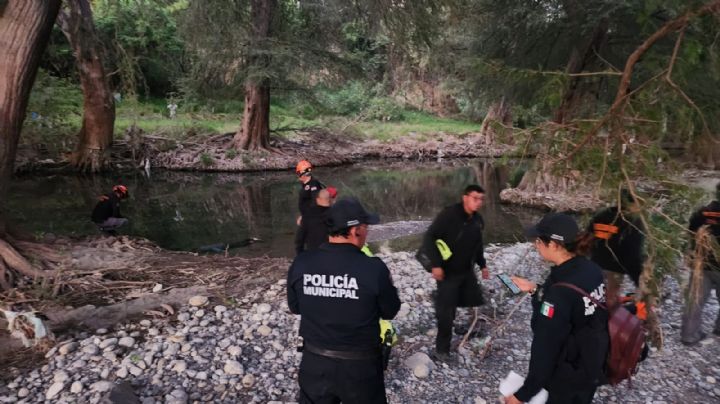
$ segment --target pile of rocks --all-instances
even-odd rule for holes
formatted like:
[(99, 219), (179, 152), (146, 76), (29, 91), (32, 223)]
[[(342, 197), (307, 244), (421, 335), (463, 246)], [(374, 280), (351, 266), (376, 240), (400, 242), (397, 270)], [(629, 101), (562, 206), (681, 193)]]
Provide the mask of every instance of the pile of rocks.
[[(270, 280), (262, 293), (211, 302), (206, 296), (193, 297), (172, 319), (148, 319), (121, 325), (112, 330), (78, 333), (61, 342), (48, 353), (46, 364), (0, 387), (0, 402), (54, 402), (61, 403), (98, 402), (114, 388), (129, 385), (141, 403), (240, 402), (294, 402), (297, 394), (297, 372), (301, 355), (296, 350), (299, 318), (289, 313), (285, 300), (285, 279)], [(496, 401), (498, 382), (512, 370), (525, 375), (528, 364), (531, 336), (529, 328), (530, 303), (510, 294), (496, 278), (482, 282), (490, 303), (482, 311), (480, 324), (486, 336), (469, 340), (456, 354), (453, 363), (434, 363), (430, 358), (434, 343), (435, 323), (431, 294), (435, 284), (408, 252), (381, 255), (389, 266), (403, 302), (400, 312), (393, 322), (401, 334), (385, 377), (389, 402), (441, 402), (480, 403)], [(696, 347), (688, 348), (677, 343), (680, 313), (679, 288), (674, 279), (668, 279), (661, 314), (666, 335), (664, 351), (653, 352), (633, 381), (633, 387), (602, 387), (596, 396), (600, 402), (672, 402), (711, 401), (720, 399), (720, 389), (716, 382), (720, 377), (720, 347), (717, 337), (708, 339)], [(526, 243), (502, 247), (493, 245), (487, 249), (489, 267), (493, 273), (506, 272), (540, 280), (544, 277), (546, 268), (530, 245)], [(707, 325), (711, 324), (718, 307), (713, 299), (706, 309)], [(470, 311), (461, 309), (456, 324), (471, 321)], [(502, 333), (492, 332), (517, 307)]]

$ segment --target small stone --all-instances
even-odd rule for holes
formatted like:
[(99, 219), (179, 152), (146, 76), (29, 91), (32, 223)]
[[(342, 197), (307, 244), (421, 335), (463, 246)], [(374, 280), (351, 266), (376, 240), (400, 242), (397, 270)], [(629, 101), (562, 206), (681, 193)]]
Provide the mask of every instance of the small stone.
[(233, 357), (237, 357), (241, 355), (242, 354), (242, 350), (240, 347), (236, 346), (230, 346), (227, 351), (229, 355)]
[(124, 366), (119, 369), (115, 373), (118, 378), (124, 378), (128, 376), (128, 371), (126, 367)]
[(214, 311), (217, 313), (222, 313), (227, 311), (227, 307), (226, 307), (222, 305), (217, 305), (214, 307)]
[(99, 349), (97, 345), (93, 344), (90, 344), (83, 347), (82, 351), (87, 354), (92, 355), (96, 355), (99, 353)]
[(272, 333), (272, 329), (266, 325), (265, 326), (264, 324), (257, 328), (258, 333), (263, 336), (268, 336)]
[(176, 389), (166, 396), (166, 403), (169, 404), (186, 404), (188, 398), (187, 394), (184, 390), (180, 389)]
[(716, 383), (716, 379), (715, 378), (711, 376), (707, 376), (706, 379), (707, 383), (711, 384), (715, 384)]
[(136, 366), (130, 366), (128, 370), (129, 370), (130, 374), (137, 377), (143, 374), (143, 370)]
[(207, 304), (209, 300), (206, 296), (202, 296), (198, 295), (194, 296), (189, 299), (189, 303), (191, 306), (198, 307), (203, 306)]
[(219, 348), (224, 349), (228, 348), (231, 344), (231, 342), (229, 338), (225, 338), (218, 342), (218, 344)]
[(424, 364), (417, 364), (413, 369), (413, 374), (418, 378), (422, 379), (428, 377), (430, 370), (428, 366)]
[(147, 319), (144, 319), (140, 321), (140, 325), (147, 328), (148, 326), (149, 328), (152, 324), (151, 321)]
[(224, 371), (226, 374), (233, 375), (240, 375), (244, 373), (244, 370), (242, 365), (237, 361), (231, 360), (227, 360), (224, 366)]
[(172, 370), (178, 373), (183, 373), (187, 369), (187, 365), (185, 361), (183, 360), (179, 360), (173, 365)]
[(101, 380), (101, 381), (96, 382), (91, 385), (90, 388), (92, 391), (101, 392), (106, 392), (113, 388), (113, 383), (109, 381), (105, 380)]
[(76, 350), (79, 344), (76, 342), (70, 342), (59, 347), (57, 352), (61, 355), (66, 355)]
[(206, 372), (202, 371), (200, 372), (198, 372), (195, 376), (196, 379), (201, 380), (207, 380), (208, 376)]
[(98, 335), (103, 335), (108, 333), (108, 330), (105, 328), (98, 328), (95, 333)]
[(22, 388), (18, 390), (17, 395), (19, 398), (23, 398), (28, 396), (30, 393), (29, 389), (22, 387)]
[(198, 318), (202, 318), (205, 314), (205, 311), (201, 309), (196, 312), (195, 312), (194, 316)]
[(474, 400), (474, 404), (487, 404), (487, 401), (484, 399), (480, 397), (476, 397)]
[(118, 343), (118, 338), (109, 338), (102, 341), (101, 341), (99, 345), (100, 349), (104, 349), (109, 347), (114, 346)]
[(62, 391), (65, 386), (64, 383), (60, 382), (56, 382), (50, 386), (45, 395), (47, 401), (48, 400), (52, 399), (55, 397)]
[(81, 392), (82, 392), (83, 388), (84, 387), (82, 383), (78, 381), (77, 381), (73, 383), (72, 384), (70, 390), (72, 393), (77, 394)]
[(178, 321), (185, 322), (189, 320), (190, 318), (190, 314), (188, 313), (179, 313), (177, 317)]
[(68, 373), (62, 370), (58, 370), (60, 371), (55, 372), (54, 376), (53, 381), (57, 383), (63, 383), (69, 379), (69, 377)]
[(118, 341), (118, 345), (130, 348), (134, 346), (135, 344), (135, 339), (132, 337), (123, 337)]
[(255, 381), (255, 377), (252, 374), (248, 374), (243, 377), (241, 382), (244, 388), (250, 388), (254, 385)]
[(154, 293), (160, 292), (162, 290), (163, 286), (162, 284), (156, 283), (153, 288), (152, 291)]
[(259, 314), (263, 314), (268, 313), (271, 311), (272, 311), (272, 307), (270, 304), (266, 303), (262, 303), (257, 306), (257, 311)]

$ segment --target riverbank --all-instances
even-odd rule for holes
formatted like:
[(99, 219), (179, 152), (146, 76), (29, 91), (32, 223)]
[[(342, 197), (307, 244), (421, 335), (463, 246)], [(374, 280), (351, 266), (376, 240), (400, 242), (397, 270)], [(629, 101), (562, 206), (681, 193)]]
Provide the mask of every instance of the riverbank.
[[(63, 335), (60, 344), (48, 353), (46, 363), (27, 373), (15, 376), (0, 388), (0, 399), (5, 402), (99, 402), (116, 383), (127, 382), (126, 386), (142, 403), (235, 402), (295, 402), (297, 392), (297, 372), (300, 356), (295, 350), (298, 318), (288, 312), (286, 305), (284, 271), (272, 270), (254, 287), (224, 296), (211, 296), (209, 302), (199, 298), (184, 304), (171, 317), (134, 319), (110, 329), (84, 331)], [(482, 282), (490, 300), (497, 308), (482, 309), (482, 330), (493, 337), (489, 348), (486, 338), (469, 340), (451, 365), (421, 363), (433, 347), (435, 324), (430, 294), (434, 288), (433, 283), (409, 252), (399, 252), (380, 255), (389, 266), (404, 305), (394, 322), (401, 335), (386, 375), (387, 394), (391, 403), (431, 402), (485, 403), (496, 400), (498, 381), (511, 370), (526, 374), (531, 336), (529, 329), (530, 304), (527, 300), (509, 296), (496, 278)], [(660, 314), (665, 335), (665, 349), (651, 352), (629, 389), (626, 383), (616, 388), (602, 387), (596, 395), (598, 402), (705, 402), (720, 398), (720, 368), (715, 360), (720, 354), (720, 340), (712, 336), (696, 347), (683, 347), (678, 341), (680, 289), (674, 278), (667, 278)], [(504, 272), (539, 280), (546, 275), (546, 267), (528, 243), (487, 247), (488, 266), (493, 274)], [(718, 309), (717, 302), (712, 298), (705, 310), (705, 321), (708, 326)], [(462, 310), (457, 323), (470, 321), (466, 310)], [(511, 315), (503, 332), (497, 328)], [(255, 268), (256, 273), (267, 273), (261, 268)]]

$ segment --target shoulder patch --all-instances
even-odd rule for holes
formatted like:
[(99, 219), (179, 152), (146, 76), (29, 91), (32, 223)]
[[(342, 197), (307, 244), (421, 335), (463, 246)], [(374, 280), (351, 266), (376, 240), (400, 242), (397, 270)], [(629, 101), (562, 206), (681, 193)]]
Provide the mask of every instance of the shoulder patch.
[(554, 315), (554, 305), (551, 303), (547, 302), (543, 302), (540, 311), (541, 314), (551, 319)]
[(307, 190), (311, 189), (310, 188), (310, 186), (309, 185), (305, 185), (304, 189)]

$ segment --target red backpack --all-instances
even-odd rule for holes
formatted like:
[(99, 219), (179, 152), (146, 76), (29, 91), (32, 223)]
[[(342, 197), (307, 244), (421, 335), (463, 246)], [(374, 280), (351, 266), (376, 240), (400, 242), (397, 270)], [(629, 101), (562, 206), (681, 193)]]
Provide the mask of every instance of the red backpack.
[(618, 304), (610, 308), (600, 302), (582, 289), (573, 284), (561, 282), (552, 285), (569, 288), (588, 298), (597, 306), (608, 312), (608, 329), (610, 345), (605, 364), (605, 375), (609, 384), (615, 385), (637, 373), (638, 367), (646, 341), (646, 332), (640, 319), (631, 313), (623, 305)]

